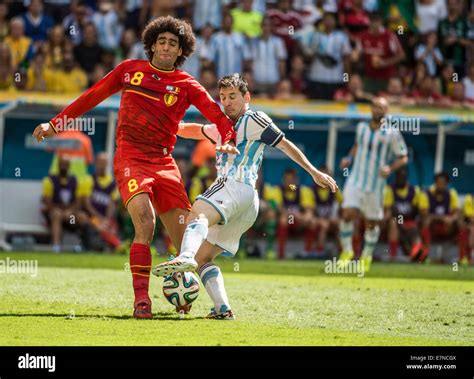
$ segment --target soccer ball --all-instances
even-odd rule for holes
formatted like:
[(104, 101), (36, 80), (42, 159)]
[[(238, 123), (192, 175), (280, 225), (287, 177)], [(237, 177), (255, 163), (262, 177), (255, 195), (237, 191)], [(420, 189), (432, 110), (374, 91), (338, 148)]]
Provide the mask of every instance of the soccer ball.
[(200, 287), (198, 278), (193, 272), (177, 272), (164, 278), (163, 287), (163, 293), (165, 297), (171, 304), (175, 306), (178, 312), (182, 310), (186, 313), (188, 313), (191, 307), (191, 303), (195, 301), (198, 296)]

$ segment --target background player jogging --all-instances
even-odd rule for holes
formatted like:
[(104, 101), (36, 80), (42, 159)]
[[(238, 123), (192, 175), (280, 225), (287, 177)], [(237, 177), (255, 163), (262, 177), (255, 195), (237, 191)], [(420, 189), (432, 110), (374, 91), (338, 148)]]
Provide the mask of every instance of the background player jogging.
[[(171, 261), (155, 266), (152, 273), (158, 276), (165, 276), (176, 272), (193, 271), (197, 269), (203, 283), (215, 306), (208, 318), (233, 319), (234, 315), (229, 304), (221, 271), (212, 261), (224, 251), (232, 255), (236, 254), (242, 234), (250, 228), (256, 220), (259, 206), (258, 196), (255, 186), (265, 146), (276, 147), (308, 172), (319, 186), (330, 188), (332, 192), (336, 192), (337, 186), (333, 178), (315, 168), (301, 151), (285, 137), (283, 133), (264, 112), (248, 110), (250, 95), (246, 82), (238, 73), (221, 78), (218, 84), (220, 99), (226, 114), (235, 121), (236, 145), (241, 155), (234, 155), (218, 152), (216, 161), (218, 176), (214, 183), (202, 194), (198, 196), (187, 219), (187, 225), (180, 251), (180, 255)], [(222, 139), (215, 125), (190, 125), (184, 127), (178, 135), (190, 138), (208, 138), (218, 146), (222, 144)]]
[(83, 94), (49, 122), (38, 125), (32, 135), (39, 141), (60, 132), (73, 119), (90, 110), (105, 99), (118, 91), (122, 91), (116, 138), (116, 150), (114, 160), (114, 174), (123, 201), (133, 221), (135, 235), (130, 251), (130, 265), (135, 296), (134, 318), (152, 318), (150, 298), (148, 294), (149, 280), (152, 259), (150, 251), (150, 245), (155, 227), (155, 212), (159, 216), (177, 249), (180, 247), (185, 225), (177, 221), (186, 218), (191, 208), (178, 168), (171, 154), (175, 145), (178, 125), (191, 103), (208, 119), (217, 125), (218, 133), (223, 142), (222, 152), (237, 152), (236, 147), (226, 144), (234, 135), (232, 124), (202, 86), (189, 74), (178, 69), (193, 52), (195, 47), (195, 37), (190, 25), (183, 21), (168, 16), (158, 18), (148, 24), (142, 35), (142, 41), (149, 60), (127, 60), (121, 63), (101, 80)]

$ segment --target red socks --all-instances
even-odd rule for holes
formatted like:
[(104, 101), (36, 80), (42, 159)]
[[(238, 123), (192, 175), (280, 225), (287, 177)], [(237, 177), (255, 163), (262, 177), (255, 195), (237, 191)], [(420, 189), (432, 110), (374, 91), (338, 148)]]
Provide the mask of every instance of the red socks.
[(279, 259), (283, 259), (285, 257), (285, 253), (286, 243), (288, 236), (288, 226), (286, 225), (279, 225), (277, 231), (277, 235), (279, 248), (278, 255)]
[(468, 254), (468, 248), (467, 244), (468, 240), (468, 231), (465, 227), (459, 231), (458, 235), (458, 239), (459, 259), (460, 263), (464, 257), (469, 255)]
[(149, 284), (149, 279), (151, 268), (152, 258), (149, 245), (134, 243), (131, 244), (130, 255), (130, 267), (132, 274), (133, 285), (135, 296), (135, 304), (142, 302), (146, 302), (152, 304), (148, 294)]
[(395, 259), (397, 255), (398, 245), (398, 241), (394, 240), (389, 242), (390, 250), (390, 259)]
[(308, 228), (305, 232), (305, 250), (306, 252), (310, 252), (315, 238), (316, 236), (316, 228)]

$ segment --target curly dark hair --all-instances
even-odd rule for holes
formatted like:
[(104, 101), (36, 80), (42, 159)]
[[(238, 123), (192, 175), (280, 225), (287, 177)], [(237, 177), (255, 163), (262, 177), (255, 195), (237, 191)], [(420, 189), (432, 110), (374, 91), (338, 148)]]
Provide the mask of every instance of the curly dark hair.
[(218, 89), (225, 88), (231, 88), (233, 87), (239, 89), (239, 90), (243, 96), (244, 95), (248, 92), (248, 84), (246, 80), (238, 73), (222, 77), (218, 82)]
[(165, 17), (159, 17), (148, 24), (145, 28), (142, 35), (142, 40), (147, 55), (150, 61), (152, 60), (153, 54), (151, 47), (156, 41), (159, 35), (166, 32), (172, 33), (179, 38), (179, 46), (182, 50), (182, 55), (178, 57), (174, 67), (180, 67), (194, 51), (196, 41), (194, 33), (190, 24), (182, 20), (180, 20), (170, 16)]

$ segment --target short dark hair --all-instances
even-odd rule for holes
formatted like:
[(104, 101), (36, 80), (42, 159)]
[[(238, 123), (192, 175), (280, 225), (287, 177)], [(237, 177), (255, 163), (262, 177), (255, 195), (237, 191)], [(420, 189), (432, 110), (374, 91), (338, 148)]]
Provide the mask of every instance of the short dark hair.
[(284, 175), (290, 175), (297, 176), (297, 170), (293, 168), (286, 168), (284, 171)]
[(180, 67), (193, 52), (194, 53), (196, 41), (194, 33), (190, 24), (185, 21), (169, 16), (164, 17), (159, 17), (148, 24), (145, 28), (142, 35), (142, 41), (149, 60), (151, 60), (153, 56), (153, 52), (151, 51), (151, 47), (156, 41), (160, 34), (168, 32), (174, 34), (179, 39), (179, 46), (182, 50), (182, 55), (178, 57), (175, 63), (175, 67)]
[(245, 95), (248, 91), (248, 84), (246, 80), (238, 73), (233, 74), (225, 76), (221, 78), (218, 82), (218, 89), (220, 90), (223, 88), (231, 88), (233, 87), (238, 88), (242, 95)]
[(445, 182), (449, 182), (449, 176), (447, 172), (440, 172), (435, 175), (435, 181), (439, 178), (443, 178), (447, 181)]

